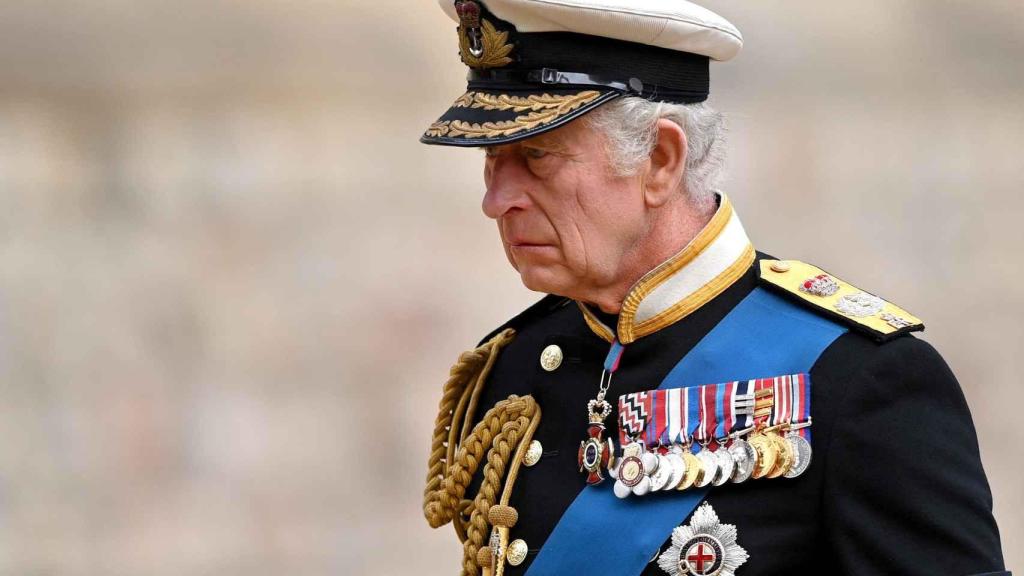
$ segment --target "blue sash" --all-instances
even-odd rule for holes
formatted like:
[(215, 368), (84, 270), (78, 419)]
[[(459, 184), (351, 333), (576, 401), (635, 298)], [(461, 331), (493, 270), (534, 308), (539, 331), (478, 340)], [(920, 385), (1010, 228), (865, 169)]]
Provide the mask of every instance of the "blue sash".
[[(705, 496), (708, 489), (673, 491), (623, 499), (614, 496), (610, 481), (584, 488), (565, 512), (528, 570), (527, 576), (564, 576), (568, 574), (584, 574), (588, 576), (624, 576), (640, 574), (674, 528), (683, 523)], [(757, 287), (714, 327), (667, 375), (659, 388), (680, 388), (704, 384), (808, 372), (821, 353), (847, 329)]]

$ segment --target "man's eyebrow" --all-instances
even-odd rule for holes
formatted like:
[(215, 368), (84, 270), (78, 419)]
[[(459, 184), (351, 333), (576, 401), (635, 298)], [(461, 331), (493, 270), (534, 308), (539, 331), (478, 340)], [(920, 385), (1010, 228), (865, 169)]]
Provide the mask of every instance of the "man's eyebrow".
[(545, 134), (528, 139), (522, 143), (524, 146), (544, 148), (559, 151), (567, 151), (570, 149), (562, 139), (551, 137), (545, 137)]
[[(518, 146), (533, 148), (542, 148), (553, 152), (566, 153), (571, 149), (561, 138), (547, 137), (540, 135), (518, 142)], [(493, 144), (475, 147), (480, 151), (486, 153), (492, 152), (509, 145), (503, 144)]]

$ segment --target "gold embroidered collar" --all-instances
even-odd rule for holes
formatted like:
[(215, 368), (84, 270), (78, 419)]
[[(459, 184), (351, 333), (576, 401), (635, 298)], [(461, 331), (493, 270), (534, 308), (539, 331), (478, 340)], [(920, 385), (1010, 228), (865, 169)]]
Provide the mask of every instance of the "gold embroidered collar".
[(610, 342), (617, 337), (620, 343), (625, 345), (677, 322), (710, 301), (743, 276), (755, 259), (755, 251), (727, 197), (723, 194), (717, 211), (710, 221), (687, 246), (638, 280), (631, 288), (622, 304), (616, 332), (604, 324), (585, 303), (577, 302), (589, 327), (600, 337)]

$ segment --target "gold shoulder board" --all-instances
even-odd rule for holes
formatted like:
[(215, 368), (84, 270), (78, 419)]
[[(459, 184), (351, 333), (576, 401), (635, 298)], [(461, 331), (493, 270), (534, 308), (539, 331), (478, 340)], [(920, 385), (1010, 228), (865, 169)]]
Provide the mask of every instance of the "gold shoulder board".
[(773, 260), (765, 259), (760, 261), (760, 279), (762, 283), (800, 303), (809, 304), (817, 311), (864, 333), (879, 341), (885, 341), (904, 333), (923, 330), (924, 326), (921, 320), (894, 304), (862, 290), (812, 265), (794, 260)]

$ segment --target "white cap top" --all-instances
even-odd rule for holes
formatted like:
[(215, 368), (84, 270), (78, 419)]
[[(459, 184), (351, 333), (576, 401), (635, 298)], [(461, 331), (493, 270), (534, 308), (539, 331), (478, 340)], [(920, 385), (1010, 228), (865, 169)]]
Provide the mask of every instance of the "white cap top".
[[(511, 23), (520, 33), (551, 32), (570, 32), (611, 38), (706, 56), (716, 61), (725, 61), (734, 57), (742, 48), (742, 35), (730, 22), (712, 11), (684, 0), (481, 0), (496, 17)], [(437, 0), (445, 12), (458, 23), (459, 18), (452, 0)]]

